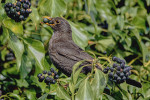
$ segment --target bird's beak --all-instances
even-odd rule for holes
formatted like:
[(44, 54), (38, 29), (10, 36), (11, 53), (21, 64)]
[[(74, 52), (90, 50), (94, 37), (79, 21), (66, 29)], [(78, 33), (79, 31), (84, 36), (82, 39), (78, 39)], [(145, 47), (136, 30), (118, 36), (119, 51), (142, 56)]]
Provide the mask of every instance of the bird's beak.
[(52, 18), (48, 16), (43, 16), (43, 19), (47, 18), (45, 19), (49, 20), (47, 22), (43, 22), (49, 26), (54, 26), (55, 24), (52, 20)]
[(47, 18), (48, 20), (52, 20), (52, 18), (48, 16), (44, 16), (41, 18)]

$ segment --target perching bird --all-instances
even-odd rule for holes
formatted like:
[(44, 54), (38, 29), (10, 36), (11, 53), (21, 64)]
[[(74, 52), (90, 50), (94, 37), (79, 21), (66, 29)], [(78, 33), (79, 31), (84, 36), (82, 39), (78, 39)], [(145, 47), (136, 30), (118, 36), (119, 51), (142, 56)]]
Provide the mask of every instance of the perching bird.
[[(72, 30), (70, 24), (64, 19), (60, 17), (50, 18), (51, 17), (46, 17), (44, 18), (48, 19), (43, 22), (50, 26), (53, 30), (53, 34), (49, 42), (49, 50), (48, 48), (50, 58), (55, 67), (57, 68), (66, 75), (69, 76), (71, 75), (73, 67), (73, 65), (82, 60), (90, 60), (85, 62), (81, 65), (85, 65), (89, 64), (90, 65), (92, 62), (93, 58), (87, 53), (74, 43), (72, 39)], [(141, 87), (141, 85), (140, 83), (135, 81), (131, 79), (130, 78), (128, 82), (127, 80), (127, 83), (138, 87)], [(92, 67), (92, 66), (87, 66), (82, 69), (82, 73), (84, 73), (86, 74), (91, 71)], [(98, 65), (96, 65), (97, 68), (101, 70), (100, 66)], [(134, 85), (135, 84), (137, 85)]]

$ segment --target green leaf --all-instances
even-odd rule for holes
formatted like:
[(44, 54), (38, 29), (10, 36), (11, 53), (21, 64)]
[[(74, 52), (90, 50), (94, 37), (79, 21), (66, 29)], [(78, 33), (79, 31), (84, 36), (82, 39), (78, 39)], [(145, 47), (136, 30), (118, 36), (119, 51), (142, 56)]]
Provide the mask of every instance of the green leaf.
[(141, 40), (141, 38), (139, 34), (137, 32), (139, 31), (136, 30), (134, 31), (133, 32), (133, 33), (137, 39), (137, 41), (143, 56), (143, 65), (145, 63), (145, 59), (147, 54), (148, 54), (148, 49)]
[(107, 81), (106, 75), (104, 75), (104, 73), (98, 69), (96, 67), (95, 74), (95, 75), (91, 85), (92, 87), (93, 93), (95, 94), (93, 94), (96, 100), (100, 100), (99, 99), (103, 92), (105, 87), (106, 87)]
[(123, 31), (124, 25), (124, 16), (117, 16), (117, 21), (121, 31), (122, 29)]
[(30, 15), (32, 17), (30, 17), (34, 24), (37, 25), (40, 23), (40, 17), (36, 8), (32, 7), (31, 6), (32, 12)]
[(37, 63), (42, 70), (45, 68), (44, 62), (45, 58), (45, 54), (44, 45), (43, 45), (41, 41), (40, 43), (40, 41), (28, 38), (23, 38), (24, 42), (28, 45), (28, 49), (31, 53), (32, 55), (35, 59)]
[(46, 93), (39, 98), (37, 99), (40, 100), (45, 100), (47, 98), (48, 94), (49, 93)]
[(26, 94), (28, 99), (31, 100), (37, 100), (36, 95), (36, 91), (30, 90), (25, 90), (25, 94)]
[(72, 29), (72, 37), (75, 43), (83, 49), (85, 49), (85, 48), (88, 44), (88, 33), (78, 25), (75, 24), (69, 21), (70, 24)]
[(26, 77), (31, 70), (32, 68), (32, 64), (29, 58), (25, 55), (23, 55), (21, 60), (20, 73), (21, 78), (26, 78)]
[(105, 94), (105, 95), (108, 99), (109, 100), (115, 100), (112, 96)]
[(90, 84), (88, 80), (88, 78), (87, 78), (80, 84), (79, 89), (75, 97), (75, 100), (94, 100), (94, 95), (92, 94), (96, 92), (93, 92)]
[[(146, 30), (145, 23), (145, 19), (138, 16), (139, 17), (135, 17), (131, 23), (134, 24), (134, 25), (136, 28)], [(137, 34), (138, 34), (138, 33), (137, 32)]]
[(11, 30), (13, 33), (18, 34), (23, 34), (23, 25), (22, 27), (21, 23), (18, 23), (13, 20), (9, 19), (4, 19), (3, 22), (4, 26)]
[(96, 45), (96, 49), (102, 52), (106, 51), (106, 50), (110, 51), (114, 48), (115, 44), (114, 40), (111, 38), (107, 38), (109, 39), (105, 39), (99, 40), (97, 44)]
[(16, 57), (17, 65), (17, 70), (19, 70), (21, 65), (21, 64), (22, 55), (24, 51), (24, 46), (22, 42), (17, 38), (17, 36), (10, 31), (9, 32), (10, 36), (9, 43), (8, 41), (9, 46), (14, 52)]
[(18, 100), (23, 100), (25, 99), (21, 98), (21, 96), (17, 94), (13, 93), (10, 93), (9, 96), (14, 98)]
[(1, 25), (2, 20), (6, 17), (5, 14), (2, 4), (0, 4), (0, 15), (1, 13), (0, 18), (0, 27)]
[(63, 15), (66, 11), (66, 7), (67, 9), (66, 2), (65, 4), (64, 0), (42, 0), (40, 4), (40, 7), (41, 13), (46, 13), (50, 14), (51, 17), (57, 17)]
[(3, 26), (2, 25), (3, 33), (0, 38), (0, 39), (2, 43), (3, 44), (7, 43), (9, 39), (9, 33), (7, 28)]
[(149, 27), (150, 25), (150, 14), (148, 15), (147, 16), (147, 20)]
[(56, 89), (57, 95), (58, 97), (65, 100), (71, 100), (71, 98), (67, 92), (63, 87), (58, 84), (57, 91)]
[[(73, 80), (73, 83), (76, 84), (79, 75), (81, 71), (84, 66), (81, 67), (79, 68), (79, 67), (85, 60), (83, 60), (76, 63), (73, 67), (73, 72), (72, 72), (72, 76), (71, 76)], [(79, 68), (79, 69), (78, 68)]]
[(29, 85), (28, 82), (24, 79), (18, 79), (20, 80), (16, 79), (17, 85), (19, 87), (26, 87), (26, 89)]

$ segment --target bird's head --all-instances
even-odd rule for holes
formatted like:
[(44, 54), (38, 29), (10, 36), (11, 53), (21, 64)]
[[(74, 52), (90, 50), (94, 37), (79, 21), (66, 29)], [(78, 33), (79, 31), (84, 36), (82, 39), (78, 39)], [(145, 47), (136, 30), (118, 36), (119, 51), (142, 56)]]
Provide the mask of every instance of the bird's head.
[(43, 21), (44, 23), (48, 25), (52, 28), (54, 32), (59, 31), (60, 33), (64, 32), (62, 33), (70, 33), (71, 32), (71, 28), (69, 22), (68, 24), (68, 20), (67, 22), (64, 18), (58, 17), (53, 18), (46, 16), (44, 17), (42, 18), (44, 18)]

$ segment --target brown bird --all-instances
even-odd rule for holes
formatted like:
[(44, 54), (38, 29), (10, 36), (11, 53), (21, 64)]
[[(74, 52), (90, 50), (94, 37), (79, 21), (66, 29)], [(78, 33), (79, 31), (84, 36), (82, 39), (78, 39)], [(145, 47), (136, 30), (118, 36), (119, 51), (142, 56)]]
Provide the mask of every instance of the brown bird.
[[(59, 17), (53, 18), (47, 17), (50, 21), (50, 22), (46, 24), (50, 25), (53, 30), (53, 34), (49, 42), (49, 50), (48, 48), (50, 58), (52, 62), (55, 66), (57, 68), (66, 75), (69, 76), (70, 76), (72, 72), (72, 68), (74, 64), (82, 60), (90, 60), (85, 62), (80, 66), (82, 66), (86, 64), (91, 64), (93, 58), (87, 53), (74, 43), (72, 39), (72, 31), (70, 26), (68, 22), (64, 19)], [(91, 66), (86, 66), (88, 67), (83, 68), (82, 72), (86, 74), (92, 70)], [(97, 68), (99, 68), (100, 70), (100, 68), (97, 64)]]
[[(73, 65), (82, 60), (87, 60), (89, 61), (85, 61), (81, 66), (86, 65), (90, 65), (86, 67), (84, 67), (81, 72), (86, 74), (91, 71), (92, 67), (91, 65), (93, 58), (87, 53), (74, 43), (72, 39), (72, 32), (70, 24), (64, 19), (59, 17), (52, 18), (48, 17), (45, 17), (47, 20), (43, 22), (50, 26), (53, 30), (53, 34), (49, 42), (49, 50), (48, 48), (50, 58), (55, 67), (57, 68), (66, 75), (69, 76), (71, 75), (73, 67)], [(130, 79), (129, 78), (126, 82), (129, 84), (139, 87), (141, 87), (141, 84), (138, 82), (134, 80)], [(97, 68), (101, 70), (100, 66), (98, 65), (96, 65)]]

